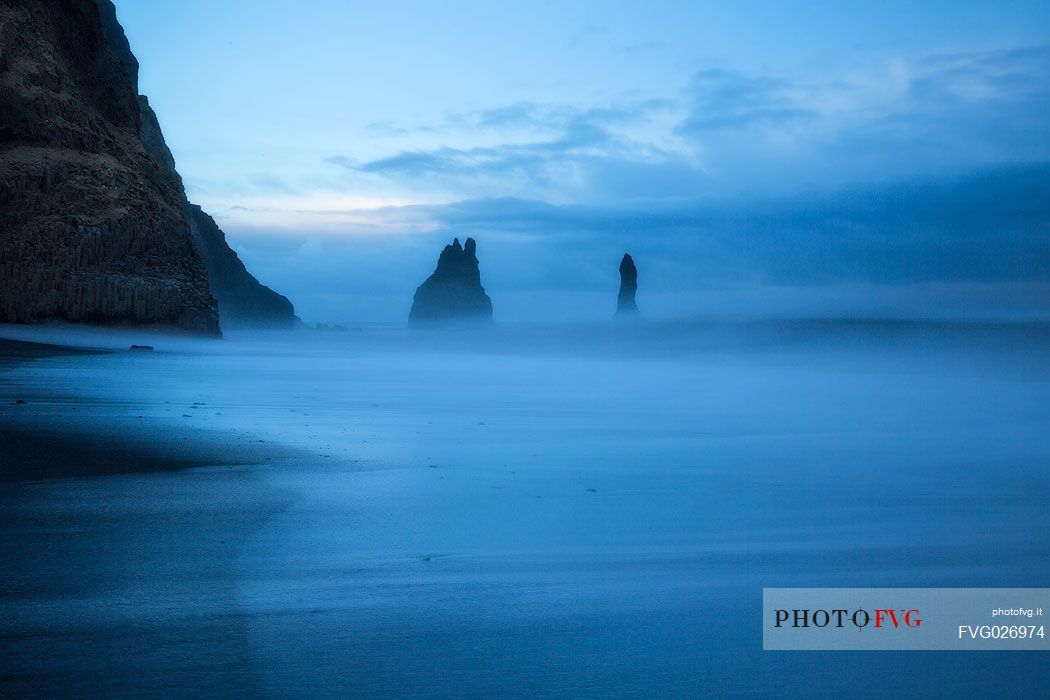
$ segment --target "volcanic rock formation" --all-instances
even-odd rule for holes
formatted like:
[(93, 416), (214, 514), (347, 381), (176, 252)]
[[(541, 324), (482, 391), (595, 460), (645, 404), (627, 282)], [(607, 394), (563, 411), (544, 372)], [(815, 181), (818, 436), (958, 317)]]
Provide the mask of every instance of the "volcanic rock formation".
[(492, 303), (481, 284), (478, 258), (476, 256), (476, 242), (468, 237), (462, 247), (457, 237), (451, 245), (446, 245), (440, 255), (435, 272), (416, 290), (408, 323), (414, 326), (445, 322), (492, 322)]
[[(185, 200), (186, 218), (196, 247), (205, 264), (208, 273), (209, 287), (218, 302), (219, 317), (223, 327), (291, 327), (295, 320), (293, 305), (287, 298), (262, 284), (249, 273), (235, 252), (227, 244), (224, 233), (212, 218), (199, 207)], [(159, 165), (178, 176), (174, 159), (164, 139), (157, 117), (146, 96), (138, 95), (140, 118), (139, 138), (147, 152)], [(132, 53), (124, 32), (117, 20), (112, 0), (94, 0), (99, 8), (103, 32), (111, 48), (123, 64), (137, 90), (138, 62)]]
[(197, 205), (188, 204), (188, 215), (192, 234), (208, 271), (210, 288), (218, 300), (220, 319), (224, 328), (241, 327), (291, 327), (295, 319), (293, 305), (286, 297), (263, 285), (247, 271), (243, 263), (226, 242), (224, 234), (213, 219)]
[(139, 108), (132, 80), (102, 34), (99, 9), (92, 0), (0, 0), (0, 297), (0, 322), (29, 322), (51, 318), (90, 322), (167, 323), (206, 333), (218, 333), (217, 307), (185, 219), (181, 181), (149, 158), (139, 139)]
[(625, 252), (619, 267), (619, 271), (621, 279), (615, 317), (637, 317), (639, 313), (635, 298), (637, 290), (637, 269), (631, 256)]
[(218, 306), (212, 292), (223, 295), (223, 288), (212, 286), (201, 254), (207, 247), (196, 242), (182, 185), (148, 102), (137, 94), (137, 67), (110, 0), (0, 0), (0, 322), (29, 322), (51, 319), (96, 323), (132, 323), (172, 325), (204, 333), (219, 333)]

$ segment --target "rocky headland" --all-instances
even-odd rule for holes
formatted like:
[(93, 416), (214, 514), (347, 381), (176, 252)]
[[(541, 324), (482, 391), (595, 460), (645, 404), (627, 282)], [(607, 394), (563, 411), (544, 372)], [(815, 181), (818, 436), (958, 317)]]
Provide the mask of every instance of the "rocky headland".
[(3, 322), (28, 323), (51, 319), (104, 324), (157, 324), (217, 335), (221, 314), (225, 323), (257, 299), (263, 315), (292, 325), (292, 310), (286, 299), (261, 286), (244, 269), (217, 227), (202, 226), (187, 202), (183, 186), (149, 102), (137, 92), (138, 67), (110, 0), (0, 0), (0, 318)]

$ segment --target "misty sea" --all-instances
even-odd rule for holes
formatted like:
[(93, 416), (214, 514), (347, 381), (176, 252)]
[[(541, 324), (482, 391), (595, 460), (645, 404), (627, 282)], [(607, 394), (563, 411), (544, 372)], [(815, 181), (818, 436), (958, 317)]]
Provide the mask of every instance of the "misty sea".
[[(15, 484), (0, 490), (1, 695), (97, 689), (121, 693), (299, 696), (558, 697), (991, 697), (1004, 678), (1038, 697), (1050, 686), (1050, 664), (1037, 652), (764, 652), (761, 637), (762, 587), (1039, 587), (1050, 578), (1050, 328), (1043, 325), (997, 325), (872, 321), (781, 321), (573, 327), (504, 327), (459, 335), (370, 325), (341, 332), (231, 333), (222, 342), (155, 337), (156, 352), (46, 358), (3, 371), (3, 388), (38, 395), (33, 421), (67, 421), (73, 404), (81, 427), (149, 421), (176, 434), (187, 426), (218, 431), (237, 442), (295, 448), (304, 456), (275, 456), (262, 464)], [(96, 344), (126, 347), (125, 338), (100, 335)]]

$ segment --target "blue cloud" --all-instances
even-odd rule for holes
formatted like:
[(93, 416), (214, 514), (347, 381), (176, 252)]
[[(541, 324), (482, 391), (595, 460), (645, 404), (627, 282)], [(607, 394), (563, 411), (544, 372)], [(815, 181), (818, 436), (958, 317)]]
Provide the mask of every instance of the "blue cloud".
[(917, 178), (879, 187), (852, 188), (801, 197), (662, 200), (563, 205), (513, 198), (474, 199), (448, 204), (384, 208), (388, 222), (403, 221), (403, 236), (334, 237), (299, 230), (294, 237), (254, 236), (242, 229), (227, 230), (254, 269), (292, 296), (309, 317), (324, 320), (400, 320), (406, 313), (412, 290), (432, 269), (434, 254), (454, 235), (477, 238), (484, 280), (504, 320), (536, 317), (535, 299), (551, 300), (543, 318), (602, 318), (615, 294), (617, 261), (626, 249), (639, 262), (647, 311), (666, 316), (733, 311), (760, 315), (784, 308), (821, 312), (984, 317), (1011, 314), (1024, 318), (1050, 318), (1050, 162), (988, 169), (950, 178)]
[(619, 101), (589, 108), (524, 102), (455, 115), (432, 127), (433, 131), (521, 135), (536, 134), (536, 138), (468, 148), (446, 146), (401, 151), (388, 156), (364, 161), (340, 154), (326, 160), (361, 176), (377, 176), (389, 181), (427, 181), (467, 196), (510, 196), (578, 200), (680, 198), (711, 192), (791, 192), (819, 182), (824, 186), (962, 170), (1008, 163), (1050, 159), (1050, 120), (1043, 118), (1050, 108), (1050, 46), (1035, 46), (1004, 50), (933, 55), (903, 63), (894, 85), (872, 95), (865, 81), (891, 78), (874, 73), (864, 79), (803, 82), (784, 77), (713, 68), (698, 70), (677, 96)]
[(451, 231), (500, 232), (544, 238), (553, 255), (563, 255), (572, 248), (579, 256), (592, 249), (646, 247), (651, 254), (674, 260), (682, 284), (688, 276), (707, 281), (755, 280), (781, 284), (824, 284), (844, 281), (889, 284), (908, 283), (1009, 282), (1022, 281), (1050, 283), (1050, 162), (997, 168), (951, 178), (917, 179), (880, 187), (852, 189), (801, 198), (633, 203), (626, 205), (557, 205), (509, 198), (467, 201), (431, 209), (429, 214)]
[(694, 134), (725, 129), (737, 129), (765, 124), (777, 124), (814, 117), (816, 113), (798, 105), (787, 95), (788, 85), (783, 81), (766, 76), (751, 76), (740, 72), (715, 69), (705, 69), (696, 73), (686, 91), (691, 102), (690, 115), (677, 126), (678, 133)]
[(447, 147), (422, 151), (407, 151), (375, 160), (360, 162), (346, 156), (339, 155), (326, 158), (326, 162), (362, 173), (416, 177), (431, 175), (491, 175), (511, 173), (521, 173), (538, 180), (546, 180), (543, 169), (553, 160), (566, 160), (581, 155), (590, 149), (599, 148), (609, 143), (610, 138), (605, 130), (581, 118), (568, 123), (559, 136), (550, 140), (463, 149)]
[(1050, 46), (1043, 45), (991, 51), (933, 55), (919, 62), (920, 75), (911, 82), (911, 96), (918, 101), (960, 105), (977, 101), (991, 101), (1007, 103), (1036, 99), (1045, 100), (1050, 94)]

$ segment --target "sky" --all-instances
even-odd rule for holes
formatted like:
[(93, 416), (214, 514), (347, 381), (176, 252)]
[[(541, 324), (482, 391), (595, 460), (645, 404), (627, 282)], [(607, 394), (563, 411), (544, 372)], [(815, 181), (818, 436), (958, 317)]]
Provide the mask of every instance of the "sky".
[(431, 272), (441, 247), (455, 236), (476, 238), (484, 282), (499, 321), (598, 321), (609, 317), (616, 303), (618, 259), (629, 250), (639, 266), (639, 306), (648, 318), (846, 315), (971, 318), (1050, 318), (1050, 2), (596, 2), (350, 1), (116, 0), (118, 14), (140, 63), (140, 90), (150, 98), (192, 200), (214, 216), (253, 274), (291, 299), (307, 322), (403, 322), (415, 288)]

